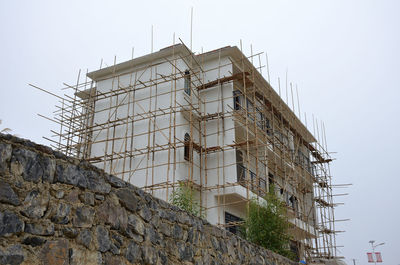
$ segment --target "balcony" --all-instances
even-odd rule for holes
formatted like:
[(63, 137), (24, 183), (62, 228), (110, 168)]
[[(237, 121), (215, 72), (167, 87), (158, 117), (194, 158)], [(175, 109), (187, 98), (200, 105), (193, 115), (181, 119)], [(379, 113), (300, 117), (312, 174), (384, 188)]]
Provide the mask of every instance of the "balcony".
[(260, 177), (258, 179), (256, 173), (248, 169), (241, 164), (237, 164), (237, 182), (242, 186), (246, 188), (249, 187), (250, 190), (255, 194), (261, 197), (265, 197), (267, 190), (267, 185), (266, 180)]

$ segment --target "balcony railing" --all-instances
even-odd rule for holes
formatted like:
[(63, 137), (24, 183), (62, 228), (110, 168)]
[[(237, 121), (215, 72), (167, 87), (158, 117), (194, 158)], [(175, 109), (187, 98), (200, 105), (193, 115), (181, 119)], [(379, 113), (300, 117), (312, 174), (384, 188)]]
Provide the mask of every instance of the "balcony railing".
[(244, 187), (249, 187), (250, 190), (256, 194), (262, 197), (266, 195), (267, 186), (266, 185), (266, 180), (262, 178), (257, 178), (257, 174), (252, 171), (247, 169), (246, 167), (241, 164), (237, 164), (237, 182)]
[[(262, 197), (266, 196), (267, 190), (267, 183), (265, 179), (260, 177), (258, 179), (256, 173), (255, 173), (241, 164), (239, 162), (237, 165), (237, 182), (241, 185), (246, 188), (248, 187), (252, 192)], [(281, 192), (280, 198), (293, 212), (294, 216), (304, 221), (305, 221), (298, 208), (298, 201), (296, 197), (292, 195), (287, 192)]]

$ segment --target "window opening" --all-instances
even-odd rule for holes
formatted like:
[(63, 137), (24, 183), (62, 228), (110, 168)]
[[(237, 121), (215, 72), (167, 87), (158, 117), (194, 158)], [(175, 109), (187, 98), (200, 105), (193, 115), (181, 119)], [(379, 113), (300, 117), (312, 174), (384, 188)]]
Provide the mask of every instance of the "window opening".
[(226, 229), (234, 234), (238, 234), (239, 232), (239, 222), (242, 222), (243, 220), (243, 219), (236, 216), (227, 212), (225, 212), (225, 219)]
[(238, 110), (242, 109), (242, 93), (238, 90), (234, 90), (236, 91), (233, 91), (234, 109), (234, 110)]
[(184, 82), (184, 90), (186, 94), (190, 95), (191, 93), (191, 78), (189, 70), (187, 70), (185, 71)]
[(190, 152), (191, 154), (190, 149), (190, 143), (191, 139), (189, 134), (187, 133), (185, 133), (184, 140), (184, 159), (188, 161), (190, 161), (190, 156), (191, 158)]

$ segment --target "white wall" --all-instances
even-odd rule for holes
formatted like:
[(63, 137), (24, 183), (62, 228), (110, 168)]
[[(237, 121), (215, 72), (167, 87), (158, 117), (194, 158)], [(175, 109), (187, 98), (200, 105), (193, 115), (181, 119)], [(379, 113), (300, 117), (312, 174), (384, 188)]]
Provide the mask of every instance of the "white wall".
[[(201, 195), (201, 206), (206, 209), (205, 215), (211, 224), (224, 224), (224, 213), (228, 212), (241, 217), (245, 217), (245, 207), (240, 204), (229, 205), (229, 196), (224, 197), (227, 188), (211, 188), (222, 184), (237, 183), (236, 158), (236, 149), (232, 148), (210, 153), (201, 157), (199, 152), (193, 149), (192, 154), (193, 164), (184, 159), (184, 138), (185, 132), (191, 134), (191, 138), (195, 144), (200, 144), (204, 148), (234, 144), (238, 139), (237, 131), (232, 117), (229, 113), (233, 111), (233, 85), (231, 81), (214, 87), (199, 91), (194, 87), (200, 85), (192, 75), (193, 87), (190, 97), (183, 91), (184, 85), (184, 78), (163, 82), (160, 76), (169, 76), (190, 68), (184, 60), (178, 58), (175, 63), (176, 68), (164, 60), (150, 63), (160, 63), (153, 67), (139, 66), (131, 73), (97, 82), (97, 91), (103, 93), (134, 87), (136, 91), (106, 98), (95, 103), (96, 113), (94, 117), (94, 123), (100, 128), (102, 124), (121, 119), (116, 126), (93, 133), (94, 144), (91, 149), (91, 157), (111, 155), (113, 149), (117, 154), (127, 149), (128, 153), (126, 158), (115, 155), (113, 161), (97, 163), (97, 166), (128, 181), (139, 187), (147, 187), (167, 182), (172, 183), (189, 179), (202, 186), (204, 190)], [(198, 77), (205, 83), (224, 77), (232, 75), (233, 68), (228, 57), (224, 57), (219, 60), (209, 60), (201, 66), (206, 72)], [(190, 108), (196, 108), (202, 116), (221, 112), (227, 114), (225, 118), (216, 119), (201, 123), (200, 129), (197, 111), (189, 112)], [(148, 189), (152, 194), (167, 201), (173, 188), (164, 187), (159, 189)], [(268, 168), (260, 162), (258, 171), (262, 177), (266, 177), (268, 173)], [(154, 85), (143, 88), (143, 84), (156, 79), (160, 79)], [(248, 168), (255, 173), (255, 159), (251, 159)], [(169, 114), (157, 116), (155, 120), (151, 115), (164, 112)], [(132, 151), (134, 155), (131, 160), (128, 154)], [(235, 194), (244, 197), (245, 192)], [(193, 127), (188, 124), (191, 118)], [(165, 149), (160, 151), (150, 152), (154, 150)], [(178, 147), (175, 151), (171, 146)], [(199, 130), (204, 133), (201, 137)], [(176, 112), (170, 113), (174, 108)], [(170, 62), (175, 59), (170, 57)]]
[[(135, 154), (133, 159), (115, 157), (113, 162), (108, 161), (105, 165), (101, 162), (95, 165), (140, 187), (144, 187), (169, 181), (174, 182), (188, 178), (188, 162), (183, 159), (183, 141), (185, 132), (190, 132), (190, 127), (187, 120), (182, 113), (170, 114), (163, 115), (150, 119), (149, 110), (154, 114), (169, 113), (173, 110), (176, 101), (177, 110), (181, 109), (179, 105), (188, 108), (186, 93), (183, 91), (184, 83), (183, 78), (175, 81), (162, 82), (158, 81), (158, 84), (143, 88), (142, 82), (148, 84), (149, 80), (159, 79), (161, 75), (168, 76), (189, 68), (182, 59), (178, 59), (174, 67), (168, 62), (161, 62), (157, 66), (149, 67), (144, 66), (140, 69), (131, 73), (97, 82), (97, 92), (106, 93), (112, 90), (116, 91), (122, 87), (136, 87), (135, 91), (116, 96), (112, 96), (96, 102), (96, 113), (94, 117), (94, 123), (99, 125), (105, 123), (109, 120), (124, 119), (119, 125), (93, 133), (95, 142), (92, 146), (91, 157), (104, 156), (105, 153), (111, 155), (113, 150), (118, 153), (124, 150), (131, 151)], [(159, 190), (152, 193), (160, 198), (166, 199), (165, 190)], [(199, 167), (193, 167), (193, 178), (199, 180)], [(197, 143), (199, 136), (198, 131), (193, 127), (192, 138)], [(193, 157), (195, 164), (199, 164), (199, 155), (195, 151)], [(174, 149), (168, 147), (168, 142), (178, 147), (175, 154)], [(148, 147), (158, 150), (165, 149), (164, 151), (148, 152)], [(197, 101), (192, 93), (193, 104), (196, 108)], [(175, 120), (176, 126), (175, 130), (170, 126)], [(113, 141), (109, 140), (107, 146), (105, 141), (112, 138), (116, 139)], [(132, 171), (133, 173), (124, 173), (122, 171)], [(131, 134), (135, 135), (131, 143)], [(111, 111), (107, 110), (111, 105)], [(132, 118), (135, 120), (132, 125)]]

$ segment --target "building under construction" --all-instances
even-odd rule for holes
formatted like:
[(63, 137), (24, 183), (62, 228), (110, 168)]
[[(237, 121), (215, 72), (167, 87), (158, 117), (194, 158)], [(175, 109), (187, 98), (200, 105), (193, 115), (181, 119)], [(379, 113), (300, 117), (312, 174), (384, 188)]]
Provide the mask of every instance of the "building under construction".
[(72, 96), (62, 96), (54, 119), (61, 127), (56, 133), (55, 147), (68, 155), (86, 160), (109, 173), (129, 182), (162, 199), (169, 201), (172, 193), (181, 183), (185, 183), (194, 189), (201, 206), (202, 215), (211, 223), (235, 231), (236, 226), (246, 215), (246, 203), (253, 198), (261, 199), (273, 184), (277, 194), (286, 204), (293, 240), (289, 248), (301, 258), (311, 261), (321, 258), (332, 259), (337, 256), (335, 237), (334, 207), (329, 163), (332, 161), (327, 150), (324, 129), (316, 125), (318, 141), (259, 72), (263, 65), (254, 66), (253, 61), (260, 62), (258, 53), (246, 57), (239, 48), (230, 46), (196, 55), (183, 44), (177, 44), (153, 53), (89, 73), (84, 82), (78, 81), (76, 86), (70, 87)]

